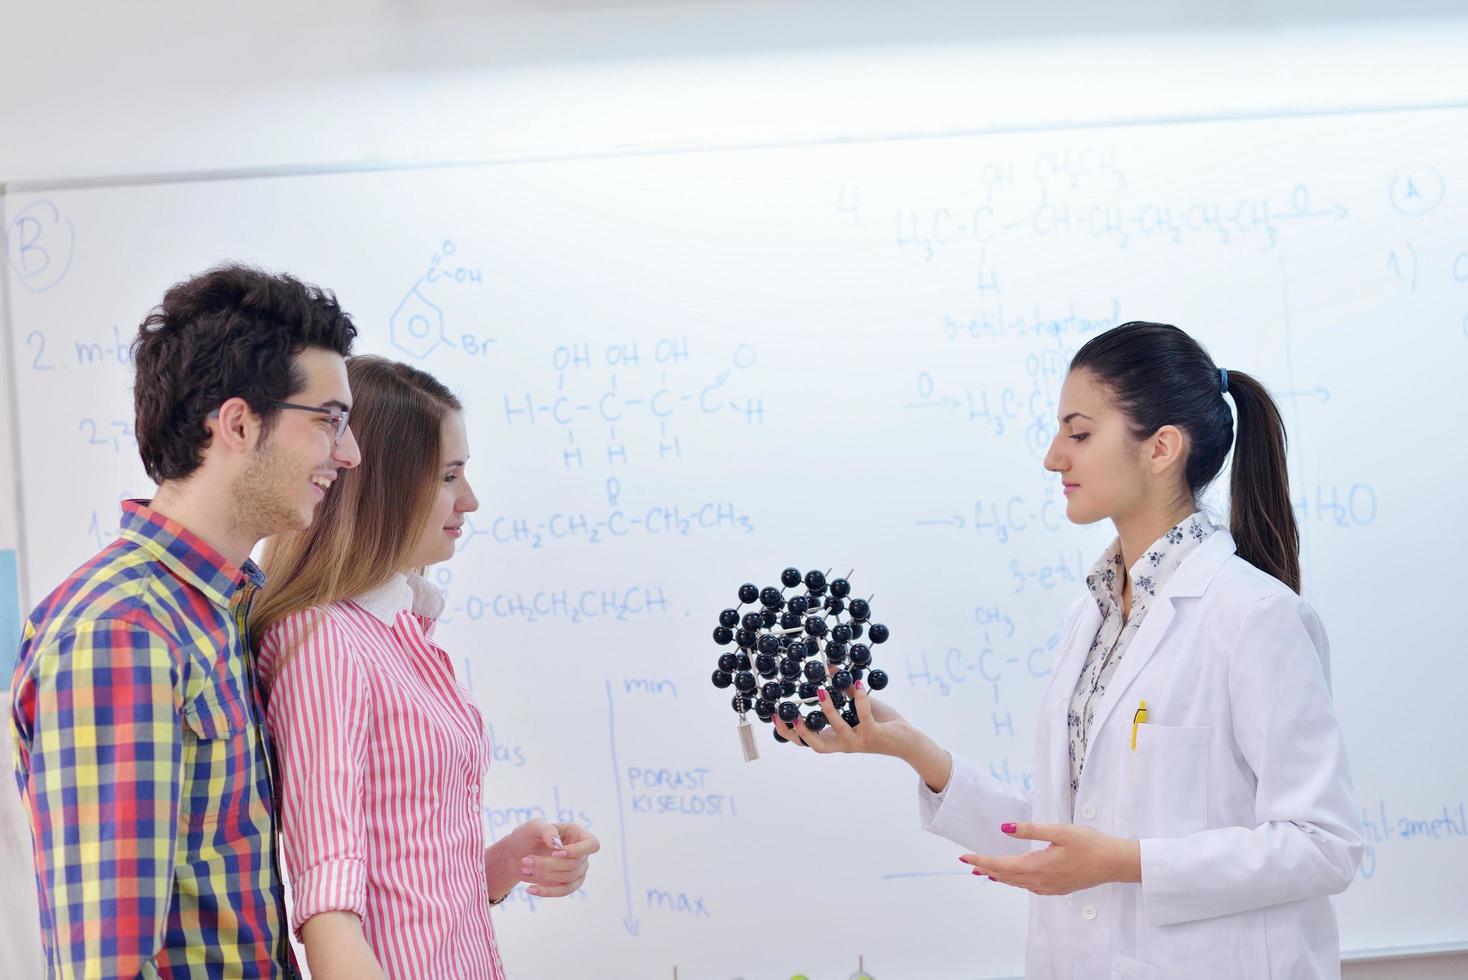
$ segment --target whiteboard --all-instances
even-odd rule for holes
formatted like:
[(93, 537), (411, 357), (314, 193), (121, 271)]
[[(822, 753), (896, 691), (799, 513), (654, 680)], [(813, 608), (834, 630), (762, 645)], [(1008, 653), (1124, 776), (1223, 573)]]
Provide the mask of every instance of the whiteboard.
[[(474, 456), (469, 469), (483, 503), (454, 560), (434, 573), (450, 595), (440, 635), (491, 720), (495, 747), (485, 825), (496, 838), (532, 814), (586, 823), (605, 843), (581, 895), (547, 903), (518, 894), (496, 916), (506, 962), (514, 975), (654, 977), (847, 977), (860, 963), (876, 977), (973, 978), (1021, 972), (1026, 899), (963, 874), (955, 847), (916, 829), (915, 780), (892, 759), (798, 757), (761, 732), (762, 760), (742, 762), (727, 692), (712, 689), (712, 627), (742, 581), (773, 585), (785, 565), (847, 573), (894, 633), (877, 660), (894, 676), (887, 698), (945, 745), (1006, 779), (1028, 783), (1035, 718), (1065, 610), (1111, 530), (1070, 526), (1042, 460), (1067, 359), (1091, 334), (1130, 318), (1178, 323), (1206, 343), (1220, 365), (1257, 374), (1277, 392), (1287, 418), (1306, 587), (1333, 637), (1333, 679), (1370, 840), (1358, 881), (1338, 901), (1346, 950), (1468, 940), (1468, 841), (1460, 712), (1468, 648), (1449, 618), (1468, 533), (1459, 513), (1468, 460), (1455, 431), (1468, 353), (1468, 210), (1454, 181), (1468, 171), (1467, 111), (1435, 110), (943, 136), (13, 192), (5, 196), (10, 332), (20, 437), (23, 581), (32, 603), (115, 532), (118, 498), (149, 495), (132, 440), (127, 340), (169, 283), (224, 259), (247, 260), (334, 288), (363, 331), (360, 348), (424, 366), (463, 395)], [(804, 896), (809, 914), (778, 912), (765, 897), (775, 887)]]

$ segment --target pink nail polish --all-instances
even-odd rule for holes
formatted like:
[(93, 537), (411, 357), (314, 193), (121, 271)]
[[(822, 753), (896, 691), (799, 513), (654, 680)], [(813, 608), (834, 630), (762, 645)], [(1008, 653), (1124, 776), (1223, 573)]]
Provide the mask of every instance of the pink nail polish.
[(1001, 831), (1006, 834), (1014, 834), (1017, 830), (1017, 823), (1003, 823), (1001, 826)]
[(522, 866), (522, 870), (521, 872), (523, 876), (533, 876), (533, 868), (530, 866)]
[(973, 869), (972, 874), (975, 876), (985, 877), (980, 870), (976, 868), (977, 869)]
[(853, 688), (856, 689), (862, 689), (862, 680), (858, 679), (854, 681)]
[(819, 688), (817, 695), (819, 701), (824, 702), (828, 699), (824, 688)]

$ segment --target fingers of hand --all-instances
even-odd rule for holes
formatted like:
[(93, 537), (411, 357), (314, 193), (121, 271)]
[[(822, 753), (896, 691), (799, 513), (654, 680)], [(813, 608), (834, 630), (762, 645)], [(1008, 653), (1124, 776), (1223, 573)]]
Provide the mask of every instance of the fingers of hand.
[(573, 842), (566, 843), (562, 850), (563, 854), (572, 859), (583, 859), (601, 850), (599, 839), (587, 832), (584, 837)]
[(1070, 827), (1062, 824), (1049, 824), (1026, 822), (1020, 822), (1012, 826), (1016, 829), (1007, 832), (1009, 836), (1016, 839), (1035, 840), (1057, 843), (1067, 840), (1069, 836), (1077, 832), (1077, 828)]
[(563, 897), (577, 891), (581, 883), (577, 882), (559, 885), (534, 885), (528, 888), (528, 892), (538, 898), (550, 898)]
[(521, 865), (522, 879), (528, 883), (561, 885), (584, 879), (589, 865), (585, 859), (557, 858), (540, 858), (526, 858)]
[(807, 737), (815, 735), (804, 726), (803, 721), (798, 719), (795, 723), (789, 724), (777, 719), (774, 723), (782, 736), (789, 742), (794, 745), (806, 747), (812, 747), (811, 742), (807, 741)]
[(854, 709), (861, 724), (868, 725), (874, 723), (876, 719), (874, 714), (873, 703), (865, 686), (854, 686), (851, 693)]
[(575, 823), (557, 823), (553, 825), (558, 832), (564, 845), (595, 837), (585, 828)]
[(821, 709), (827, 720), (831, 736), (839, 743), (843, 744), (855, 738), (856, 733), (843, 717), (842, 712), (835, 707), (829, 695), (821, 700)]

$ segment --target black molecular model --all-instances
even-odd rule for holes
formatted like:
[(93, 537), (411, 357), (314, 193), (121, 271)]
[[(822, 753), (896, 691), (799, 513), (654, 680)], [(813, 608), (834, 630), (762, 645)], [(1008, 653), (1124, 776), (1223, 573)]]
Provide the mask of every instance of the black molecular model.
[[(870, 599), (850, 598), (851, 586), (846, 577), (827, 581), (825, 573), (788, 567), (780, 574), (783, 588), (742, 585), (738, 589), (739, 607), (723, 609), (712, 637), (719, 646), (734, 648), (721, 654), (711, 679), (715, 687), (735, 689), (731, 704), (739, 719), (746, 760), (757, 757), (746, 714), (752, 710), (761, 722), (771, 723), (776, 716), (788, 723), (802, 722), (811, 731), (820, 732), (830, 721), (816, 698), (819, 687), (825, 686), (830, 704), (851, 727), (859, 721), (846, 693), (856, 681), (864, 679), (870, 689), (880, 691), (888, 685), (888, 674), (873, 667), (872, 647), (885, 642), (891, 634), (887, 626), (871, 622)], [(774, 726), (775, 741), (785, 742), (779, 726)]]

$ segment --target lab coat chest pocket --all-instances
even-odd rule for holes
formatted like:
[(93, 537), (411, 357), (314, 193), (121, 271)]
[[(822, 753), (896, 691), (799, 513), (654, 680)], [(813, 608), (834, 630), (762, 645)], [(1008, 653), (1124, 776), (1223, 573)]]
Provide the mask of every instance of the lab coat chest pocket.
[(1185, 836), (1206, 829), (1208, 825), (1209, 748), (1212, 732), (1211, 727), (1182, 727), (1140, 723), (1136, 729), (1135, 749), (1128, 742), (1124, 745), (1117, 808), (1123, 835), (1136, 838)]

